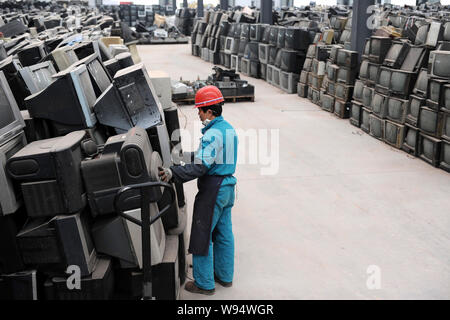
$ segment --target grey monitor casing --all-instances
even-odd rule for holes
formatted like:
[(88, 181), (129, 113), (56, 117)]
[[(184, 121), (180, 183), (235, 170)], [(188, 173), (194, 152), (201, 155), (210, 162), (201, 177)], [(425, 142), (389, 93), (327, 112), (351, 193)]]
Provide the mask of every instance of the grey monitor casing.
[[(45, 61), (47, 62), (40, 63), (27, 67), (25, 67), (19, 71), (20, 74), (31, 94), (36, 93), (46, 88), (49, 84), (53, 82), (52, 75), (57, 74), (55, 69), (50, 61)], [(47, 70), (48, 76), (40, 75), (38, 72), (43, 69)]]

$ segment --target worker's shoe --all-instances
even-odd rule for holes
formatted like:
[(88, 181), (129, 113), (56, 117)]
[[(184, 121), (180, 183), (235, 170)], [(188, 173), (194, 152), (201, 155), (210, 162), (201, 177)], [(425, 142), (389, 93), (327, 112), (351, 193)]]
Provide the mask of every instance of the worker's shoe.
[(225, 282), (221, 280), (215, 275), (214, 276), (215, 282), (216, 282), (223, 286), (224, 287), (230, 287), (232, 286), (232, 282)]
[(212, 295), (215, 293), (215, 289), (207, 290), (199, 288), (194, 282), (195, 281), (190, 281), (185, 284), (185, 290), (186, 290), (192, 293), (202, 294), (207, 295)]

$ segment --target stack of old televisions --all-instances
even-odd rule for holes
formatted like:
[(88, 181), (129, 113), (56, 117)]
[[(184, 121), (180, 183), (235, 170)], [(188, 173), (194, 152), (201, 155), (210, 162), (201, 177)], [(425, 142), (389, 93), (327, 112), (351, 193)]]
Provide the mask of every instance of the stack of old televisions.
[[(327, 85), (328, 81), (324, 80), (326, 72), (326, 61), (328, 60), (331, 48), (330, 43), (332, 42), (333, 34), (332, 30), (328, 32), (326, 31), (322, 34), (317, 34), (313, 44), (311, 44), (308, 48), (305, 61), (299, 78), (297, 94), (301, 97), (307, 98), (317, 105), (321, 105), (321, 97), (327, 95), (328, 91)], [(332, 100), (330, 108), (334, 108), (334, 97), (330, 96), (331, 100)], [(327, 96), (322, 99), (327, 100)], [(325, 106), (329, 102), (325, 101)]]
[[(115, 193), (124, 186), (158, 179), (158, 166), (172, 164), (171, 152), (174, 147), (169, 138), (179, 127), (177, 109), (171, 108), (170, 92), (165, 106), (156, 85), (156, 80), (150, 78), (142, 64), (134, 64), (130, 52), (118, 54), (113, 59), (105, 52), (102, 40), (87, 40), (69, 45), (44, 28), (34, 37), (26, 27), (0, 44), (0, 174), (0, 299), (79, 299), (138, 298), (142, 296), (141, 228), (116, 214), (114, 204)], [(180, 209), (185, 205), (182, 189), (177, 187), (175, 200), (166, 214), (152, 225), (153, 296), (159, 299), (175, 299), (185, 277), (184, 228), (186, 224), (185, 215)], [(139, 195), (129, 193), (125, 198), (127, 214), (139, 221), (140, 211)], [(170, 203), (169, 189), (157, 193), (163, 198), (150, 206), (153, 217)], [(10, 33), (18, 31), (9, 24), (15, 21), (11, 12), (2, 28)], [(87, 26), (84, 35), (88, 38), (98, 25)], [(40, 20), (36, 13), (23, 18), (26, 26), (29, 20)], [(70, 30), (60, 26), (57, 34), (71, 36)], [(40, 29), (39, 21), (35, 21), (33, 28)], [(77, 289), (76, 280), (80, 280), (81, 289)], [(66, 23), (70, 16), (61, 19)]]
[[(409, 39), (372, 36), (366, 43), (360, 67), (359, 78), (355, 84), (351, 112), (350, 122), (376, 138), (416, 156), (435, 166), (439, 166), (448, 171), (449, 167), (448, 143), (449, 131), (448, 108), (445, 103), (445, 95), (450, 79), (450, 75), (444, 66), (450, 66), (445, 58), (450, 54), (450, 28), (450, 23), (445, 25), (439, 21), (432, 21), (427, 23), (423, 23), (419, 26), (413, 44)], [(435, 69), (436, 64), (444, 67)]]

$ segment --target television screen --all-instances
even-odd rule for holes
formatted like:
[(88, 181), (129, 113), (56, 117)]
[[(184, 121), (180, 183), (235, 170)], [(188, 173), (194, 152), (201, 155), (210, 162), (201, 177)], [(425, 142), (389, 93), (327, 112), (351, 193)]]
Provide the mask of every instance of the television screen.
[(418, 152), (420, 157), (429, 163), (435, 166), (439, 165), (439, 153), (440, 149), (441, 141), (422, 133), (420, 133), (419, 140), (419, 150)]
[(375, 84), (378, 78), (379, 69), (379, 65), (377, 64), (369, 63), (369, 80)]
[(421, 107), (420, 112), (419, 119), (419, 123), (418, 127), (423, 131), (429, 134), (436, 134), (438, 129), (438, 112), (437, 112), (426, 107)]
[(258, 51), (259, 51), (258, 47), (258, 42), (248, 42), (245, 49), (244, 53), (244, 57), (247, 59), (252, 60), (258, 60)]
[(363, 93), (363, 97), (362, 101), (364, 106), (369, 108), (371, 106), (372, 100), (372, 99), (374, 92), (373, 88), (367, 87), (369, 86), (364, 86)]
[(353, 99), (354, 99), (361, 102), (363, 98), (363, 93), (364, 85), (362, 81), (360, 80), (356, 80), (353, 92)]
[(0, 71), (0, 138), (0, 145), (4, 144), (7, 140), (11, 138), (24, 128), (25, 124), (10, 88), (3, 72), (4, 71)]
[(363, 60), (360, 67), (359, 74), (360, 79), (367, 80), (369, 77), (369, 62), (367, 60)]
[(284, 48), (285, 44), (285, 38), (286, 28), (284, 27), (279, 27), (278, 32), (277, 43), (277, 47), (282, 48)]
[(421, 69), (421, 71), (420, 71), (414, 87), (413, 91), (415, 94), (426, 95), (427, 91), (428, 83), (428, 76), (427, 69)]
[(376, 138), (379, 139), (383, 139), (384, 137), (384, 131), (385, 121), (379, 118), (374, 115), (370, 115), (369, 117), (370, 125), (370, 134)]
[(270, 32), (269, 43), (272, 45), (277, 46), (278, 36), (278, 32), (279, 28), (276, 26), (271, 26), (270, 28)]
[(410, 103), (408, 104), (406, 121), (409, 123), (413, 125), (417, 125), (417, 121), (419, 117), (420, 108), (425, 104), (425, 99), (411, 95), (410, 99)]
[(366, 39), (363, 51), (363, 56), (364, 56), (368, 57), (370, 54), (370, 46), (371, 42), (370, 39)]
[(425, 24), (425, 25), (420, 26), (416, 34), (415, 43), (415, 45), (422, 45), (426, 43), (428, 34), (429, 24)]
[(378, 93), (374, 93), (371, 104), (371, 108), (373, 112), (382, 118), (384, 118), (386, 115), (386, 107), (387, 97), (383, 95)]
[(377, 63), (381, 63), (384, 60), (385, 56), (390, 48), (391, 44), (391, 39), (388, 37), (382, 37), (372, 36), (371, 39), (370, 50), (371, 50), (370, 54), (370, 58), (377, 62)]
[(450, 141), (450, 113), (444, 113), (443, 116), (443, 128), (442, 137)]
[(306, 58), (303, 66), (303, 70), (308, 71), (308, 72), (311, 71), (312, 59), (310, 58)]
[(450, 78), (450, 51), (434, 51), (434, 55), (432, 63), (431, 75), (433, 76), (447, 79)]
[(381, 67), (379, 74), (377, 83), (384, 88), (389, 88), (390, 86), (391, 80), (391, 76), (392, 74), (390, 69), (382, 68)]
[(443, 93), (444, 87), (445, 83), (446, 84), (445, 80), (434, 79), (430, 79), (428, 86), (428, 99), (432, 100), (433, 102), (440, 103), (441, 101), (441, 93)]
[(46, 55), (47, 54), (45, 50), (44, 43), (41, 41), (38, 42), (29, 44), (18, 51), (17, 55), (19, 60), (23, 66), (30, 66), (39, 63)]
[(300, 28), (293, 27), (289, 27), (286, 29), (285, 36), (285, 47), (289, 49), (300, 50), (306, 50), (311, 42), (309, 32)]
[(337, 53), (337, 57), (336, 60), (337, 64), (343, 66), (351, 68), (357, 67), (356, 66), (358, 62), (358, 53), (354, 51), (351, 51), (343, 49), (339, 49)]
[(445, 85), (447, 86), (444, 86), (444, 105), (440, 107), (445, 111), (450, 112), (450, 87), (449, 85)]
[(296, 73), (298, 74), (302, 68), (303, 65), (305, 60), (305, 56), (300, 54), (298, 51), (290, 50), (286, 49), (282, 49), (281, 52), (281, 69), (286, 72), (291, 72)]
[(409, 49), (409, 45), (407, 43), (399, 42), (393, 42), (393, 43), (390, 48), (385, 57), (383, 64), (384, 65), (394, 68), (399, 68), (402, 64), (407, 54)]
[(406, 109), (408, 102), (408, 100), (404, 100), (391, 97), (390, 96), (387, 102), (387, 115), (388, 119), (401, 123), (404, 123), (406, 114)]
[(423, 60), (426, 53), (426, 48), (422, 47), (412, 46), (409, 50), (400, 68), (401, 70), (413, 72), (417, 70), (417, 68), (420, 68)]
[(413, 73), (397, 71), (398, 70), (394, 70), (392, 71), (391, 80), (391, 84), (390, 89), (395, 93), (404, 95), (408, 95), (410, 92)]
[(268, 62), (269, 50), (270, 48), (268, 44), (260, 43), (259, 42), (258, 49), (258, 53), (259, 61), (262, 63), (267, 64)]
[(268, 25), (264, 28), (264, 32), (262, 38), (262, 42), (265, 43), (269, 43), (270, 37), (270, 33), (271, 29), (270, 25)]
[(235, 40), (235, 42), (239, 43), (238, 52), (237, 50), (237, 55), (240, 57), (244, 57), (245, 53), (245, 49), (248, 43), (248, 40), (246, 38), (242, 38), (238, 40)]
[(241, 23), (241, 31), (240, 38), (245, 38), (249, 39), (250, 37), (250, 24), (246, 23)]

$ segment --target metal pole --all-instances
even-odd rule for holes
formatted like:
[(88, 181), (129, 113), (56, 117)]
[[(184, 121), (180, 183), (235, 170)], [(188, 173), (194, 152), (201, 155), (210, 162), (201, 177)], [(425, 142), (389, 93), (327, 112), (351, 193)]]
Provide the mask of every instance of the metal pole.
[(177, 8), (177, 4), (176, 0), (172, 0), (173, 11), (175, 12)]
[(351, 49), (358, 52), (360, 59), (364, 48), (365, 39), (371, 37), (372, 31), (368, 27), (368, 22), (372, 12), (367, 13), (368, 6), (374, 5), (375, 0), (359, 0), (353, 2), (352, 24), (351, 37)]
[(197, 17), (203, 17), (204, 15), (204, 11), (203, 0), (198, 0), (197, 3)]
[(187, 0), (183, 0), (183, 7), (186, 8), (188, 7), (188, 3)]
[(269, 24), (272, 25), (273, 23), (272, 8), (273, 10), (272, 4), (272, 0), (261, 0), (261, 5), (260, 3), (261, 9), (261, 23)]
[(228, 0), (220, 0), (220, 8), (224, 10), (228, 10)]
[(142, 227), (141, 225), (142, 243), (143, 283), (143, 300), (152, 300), (152, 281), (151, 258), (151, 249), (150, 226), (150, 203), (151, 199), (150, 197), (151, 187), (141, 189), (141, 219)]

